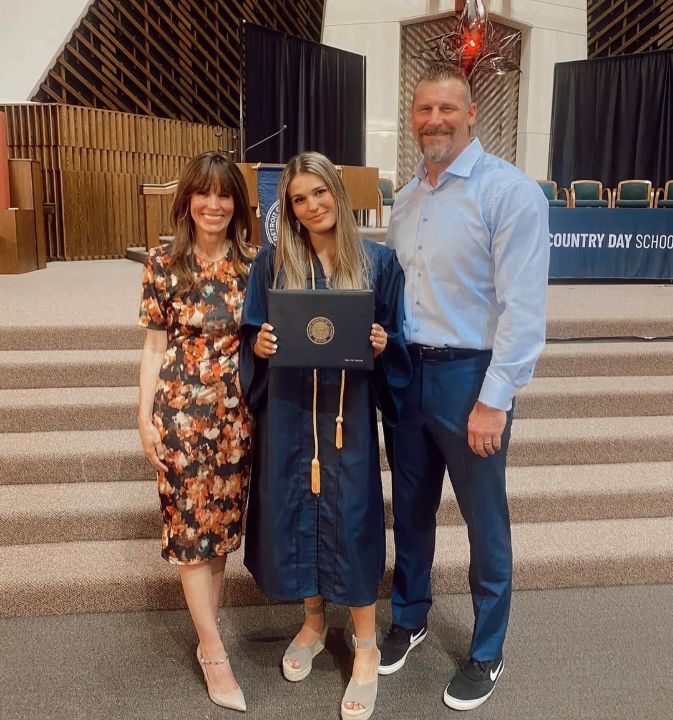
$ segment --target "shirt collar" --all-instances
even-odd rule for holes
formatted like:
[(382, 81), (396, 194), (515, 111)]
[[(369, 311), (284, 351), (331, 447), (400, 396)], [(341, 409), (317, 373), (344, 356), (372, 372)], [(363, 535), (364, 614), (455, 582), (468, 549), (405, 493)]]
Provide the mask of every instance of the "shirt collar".
[[(483, 147), (477, 137), (473, 137), (468, 145), (439, 176), (439, 182), (443, 180), (446, 174), (451, 174), (466, 178), (470, 176), (473, 169), (477, 162), (484, 153)], [(425, 166), (424, 160), (421, 160), (414, 171), (415, 176), (422, 180), (427, 177), (428, 172)]]

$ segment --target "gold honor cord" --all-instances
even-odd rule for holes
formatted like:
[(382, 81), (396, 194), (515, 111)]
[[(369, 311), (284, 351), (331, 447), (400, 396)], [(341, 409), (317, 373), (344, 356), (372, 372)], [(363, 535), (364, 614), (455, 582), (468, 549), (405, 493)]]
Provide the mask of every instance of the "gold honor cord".
[[(311, 462), (311, 490), (313, 494), (319, 495), (321, 487), (320, 482), (320, 465), (318, 456), (319, 450), (317, 422), (317, 369), (313, 368), (313, 404), (312, 415), (314, 447), (314, 456)], [(341, 376), (339, 410), (336, 420), (336, 435), (335, 444), (337, 449), (342, 449), (343, 445), (343, 405), (345, 389), (345, 369), (342, 369)], [(311, 272), (311, 289), (316, 290), (315, 273), (313, 261), (309, 250), (309, 261)]]

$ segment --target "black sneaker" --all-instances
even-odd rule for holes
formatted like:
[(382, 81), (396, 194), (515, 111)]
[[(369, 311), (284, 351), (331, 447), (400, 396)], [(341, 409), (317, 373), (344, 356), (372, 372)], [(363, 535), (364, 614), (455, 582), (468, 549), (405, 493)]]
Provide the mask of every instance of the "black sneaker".
[(482, 662), (470, 659), (467, 663), (454, 677), (447, 686), (444, 693), (444, 701), (447, 706), (456, 710), (468, 710), (476, 708), (486, 701), (492, 693), (504, 667), (504, 662), (501, 655), (497, 660)]
[(410, 650), (424, 640), (427, 634), (427, 626), (415, 629), (408, 630), (394, 623), (390, 629), (380, 648), (381, 656), (378, 672), (381, 675), (386, 675), (394, 673), (403, 666)]

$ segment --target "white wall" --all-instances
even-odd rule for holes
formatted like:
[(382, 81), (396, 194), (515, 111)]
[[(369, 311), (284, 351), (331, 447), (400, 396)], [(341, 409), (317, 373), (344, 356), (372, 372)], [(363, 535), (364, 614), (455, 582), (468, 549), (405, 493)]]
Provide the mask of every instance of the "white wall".
[[(395, 179), (397, 172), (397, 137), (400, 67), (400, 23), (412, 20), (422, 20), (454, 10), (455, 0), (326, 0), (323, 43), (367, 56), (367, 165), (379, 167), (381, 174)], [(587, 58), (586, 27), (586, 0), (485, 0), (493, 19), (522, 29), (522, 47), (518, 137), (517, 142), (517, 165), (532, 177), (545, 178), (547, 173), (554, 63)]]
[(30, 99), (43, 79), (89, 6), (93, 0), (0, 0), (0, 102), (22, 102)]

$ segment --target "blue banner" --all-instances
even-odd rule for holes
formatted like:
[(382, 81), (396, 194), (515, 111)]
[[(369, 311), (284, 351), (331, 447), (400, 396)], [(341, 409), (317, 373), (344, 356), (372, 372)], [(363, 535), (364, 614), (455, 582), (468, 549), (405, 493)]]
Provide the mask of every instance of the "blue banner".
[(562, 279), (581, 278), (612, 279), (673, 279), (673, 210), (662, 209), (604, 208), (550, 208), (550, 262), (549, 277)]
[(276, 244), (278, 232), (278, 212), (279, 208), (278, 197), (278, 183), (284, 167), (260, 165), (257, 170), (257, 181), (261, 231), (260, 235), (262, 244)]

